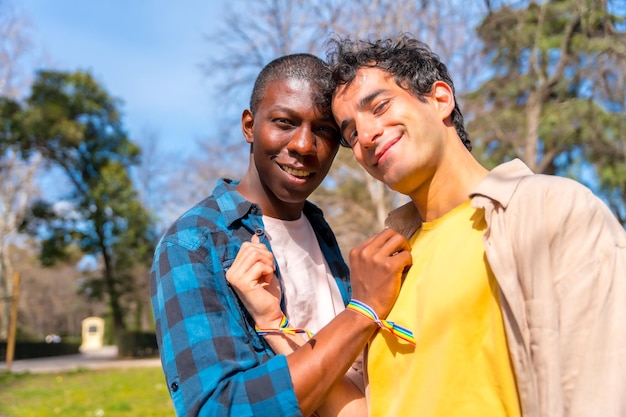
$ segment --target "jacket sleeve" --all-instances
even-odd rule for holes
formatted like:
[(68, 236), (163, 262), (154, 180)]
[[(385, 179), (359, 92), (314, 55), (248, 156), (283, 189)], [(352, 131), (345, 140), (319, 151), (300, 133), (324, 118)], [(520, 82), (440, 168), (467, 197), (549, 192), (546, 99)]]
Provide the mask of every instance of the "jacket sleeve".
[(251, 332), (235, 297), (225, 280), (223, 265), (194, 245), (169, 242), (166, 238), (157, 246), (151, 276), (151, 298), (161, 359), (168, 387), (177, 415), (182, 416), (250, 416), (260, 415), (283, 416), (301, 416), (291, 380), (285, 355), (274, 356), (267, 354), (259, 339)]
[[(573, 181), (561, 178), (553, 182), (535, 183), (533, 201), (543, 208), (535, 213), (536, 221), (544, 231), (524, 240), (523, 253), (531, 254), (517, 265), (526, 272), (537, 271), (537, 264), (550, 265), (533, 279), (533, 286), (526, 288), (528, 294), (526, 312), (532, 324), (531, 335), (540, 335), (547, 341), (553, 332), (556, 355), (537, 368), (538, 378), (550, 377), (550, 369), (556, 371), (553, 375), (561, 385), (561, 390), (546, 390), (541, 401), (553, 405), (562, 401), (562, 415), (569, 417), (596, 415), (606, 417), (626, 416), (626, 327), (622, 321), (626, 314), (626, 232), (602, 201), (588, 189)], [(526, 223), (520, 227), (532, 230), (534, 226)], [(537, 350), (531, 353), (537, 358), (542, 353)], [(548, 405), (547, 410), (557, 411)]]
[(564, 392), (565, 414), (569, 417), (596, 415), (615, 417), (626, 416), (626, 327), (623, 322), (626, 312), (626, 232), (604, 203), (584, 187), (574, 187), (573, 197), (560, 203), (567, 208), (562, 217), (562, 223), (553, 225), (553, 260), (557, 266), (555, 280), (560, 307), (559, 315), (562, 352), (562, 377)]

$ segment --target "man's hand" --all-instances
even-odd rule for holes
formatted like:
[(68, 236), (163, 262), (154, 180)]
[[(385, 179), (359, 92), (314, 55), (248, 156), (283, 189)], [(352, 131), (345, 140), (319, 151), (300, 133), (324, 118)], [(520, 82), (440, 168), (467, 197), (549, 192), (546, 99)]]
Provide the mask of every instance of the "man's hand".
[(366, 304), (372, 308), (382, 320), (386, 318), (398, 295), (401, 285), (402, 276), (406, 269), (412, 265), (412, 261), (410, 244), (403, 236), (391, 229), (386, 229), (370, 238), (350, 252), (350, 259), (351, 281), (353, 292), (353, 298)]
[(236, 292), (246, 308), (255, 321), (256, 325), (262, 328), (277, 328), (283, 315), (280, 305), (281, 294), (279, 282), (275, 274), (274, 256), (264, 244), (260, 243), (258, 236), (253, 235), (250, 242), (244, 242), (232, 265), (226, 273), (226, 278)]

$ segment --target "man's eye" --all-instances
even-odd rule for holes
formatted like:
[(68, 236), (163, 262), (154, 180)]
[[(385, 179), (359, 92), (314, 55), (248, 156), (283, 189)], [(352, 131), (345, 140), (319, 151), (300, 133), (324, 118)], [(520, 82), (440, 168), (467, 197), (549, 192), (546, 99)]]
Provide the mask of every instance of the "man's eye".
[(333, 136), (334, 136), (337, 134), (337, 130), (331, 127), (327, 126), (323, 126), (318, 129), (320, 130)]
[(293, 126), (293, 124), (290, 119), (278, 118), (274, 120), (277, 124), (285, 126)]
[(389, 102), (390, 101), (384, 101), (379, 104), (379, 105), (375, 107), (374, 112), (374, 114), (378, 114), (384, 110)]
[(351, 147), (348, 141), (342, 136), (340, 138), (340, 145), (347, 148), (351, 148)]
[(350, 133), (347, 137), (348, 138), (341, 138), (342, 143), (341, 144), (346, 147), (352, 148), (356, 142), (357, 138), (357, 132), (355, 129), (354, 131)]

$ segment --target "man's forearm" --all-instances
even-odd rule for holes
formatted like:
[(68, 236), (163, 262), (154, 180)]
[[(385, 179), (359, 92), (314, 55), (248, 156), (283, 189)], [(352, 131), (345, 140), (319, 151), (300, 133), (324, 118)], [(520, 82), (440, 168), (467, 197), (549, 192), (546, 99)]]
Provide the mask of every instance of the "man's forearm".
[[(317, 416), (367, 416), (367, 409), (363, 393), (345, 374), (362, 350), (355, 348), (358, 335), (352, 340), (343, 341), (341, 337), (335, 337), (335, 334), (354, 331), (346, 328), (346, 320), (342, 319), (328, 325), (329, 329), (322, 334), (318, 333), (310, 343), (314, 345), (306, 354), (293, 355), (298, 349), (307, 344), (306, 339), (298, 334), (279, 333), (266, 335), (265, 339), (276, 353), (288, 356), (288, 362), (292, 380), (295, 374), (302, 374), (304, 383), (293, 381), (295, 389), (303, 414), (309, 415), (309, 404), (317, 404), (314, 409)], [(365, 345), (373, 333), (370, 329), (371, 323), (364, 320), (363, 327), (368, 329), (364, 334)], [(318, 370), (309, 368), (313, 365), (322, 367)], [(313, 391), (309, 385), (311, 381), (315, 382)], [(334, 372), (336, 368), (346, 370)], [(329, 347), (322, 349), (322, 343)], [(309, 355), (316, 356), (312, 360)], [(323, 356), (329, 356), (330, 361)]]
[[(337, 316), (311, 339), (287, 356), (288, 365), (296, 394), (303, 414), (309, 415), (319, 408), (333, 387), (342, 387), (350, 392), (336, 393), (328, 398), (343, 401), (354, 400), (355, 392), (361, 392), (345, 376), (346, 372), (378, 328), (375, 323), (351, 311), (345, 310)], [(338, 383), (345, 378), (348, 384)], [(356, 391), (351, 391), (353, 387)]]

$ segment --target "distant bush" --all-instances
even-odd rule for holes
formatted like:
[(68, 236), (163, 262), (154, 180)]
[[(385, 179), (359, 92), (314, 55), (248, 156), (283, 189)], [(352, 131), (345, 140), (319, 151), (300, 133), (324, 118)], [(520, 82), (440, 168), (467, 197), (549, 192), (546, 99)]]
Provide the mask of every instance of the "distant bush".
[(158, 350), (155, 332), (127, 331), (119, 335), (117, 341), (118, 351), (118, 355), (122, 357), (152, 357), (158, 355)]
[[(13, 359), (27, 359), (43, 357), (48, 357), (80, 353), (79, 352), (80, 342), (74, 341), (63, 341), (59, 343), (33, 342), (31, 341), (16, 341)], [(0, 360), (5, 361), (6, 358), (7, 342), (0, 342)]]

